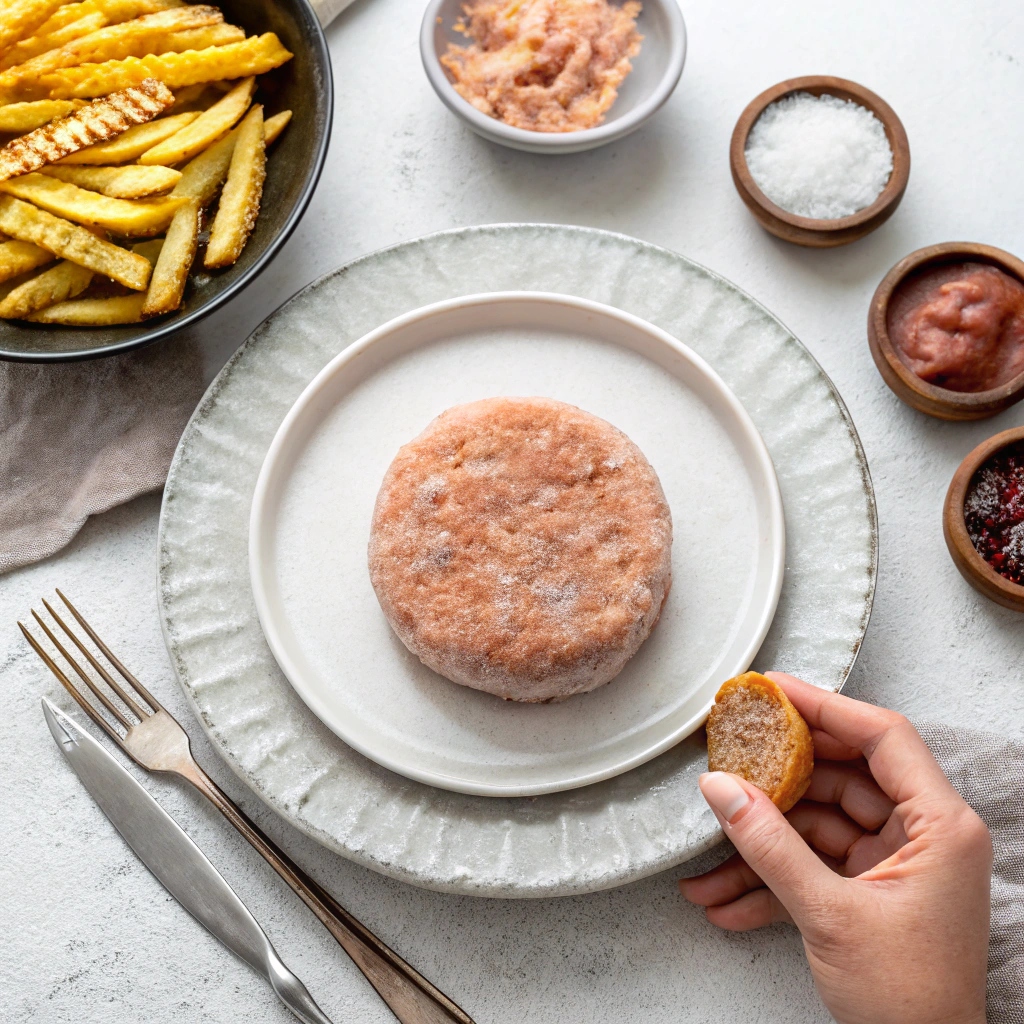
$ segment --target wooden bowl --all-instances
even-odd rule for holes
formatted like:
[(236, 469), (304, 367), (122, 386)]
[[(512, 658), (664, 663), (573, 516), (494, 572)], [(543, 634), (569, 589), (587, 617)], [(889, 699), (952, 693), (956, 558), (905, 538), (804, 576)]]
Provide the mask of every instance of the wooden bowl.
[(868, 317), (868, 341), (876, 366), (891, 390), (906, 403), (917, 410), (941, 419), (957, 421), (978, 420), (998, 414), (1024, 397), (1024, 372), (998, 388), (977, 392), (958, 392), (933, 385), (923, 380), (905, 364), (891, 342), (888, 332), (888, 309), (893, 295), (902, 282), (913, 273), (947, 263), (978, 262), (992, 265), (1024, 283), (1024, 261), (1000, 249), (976, 243), (954, 242), (922, 248), (910, 254), (894, 266), (880, 283), (871, 301)]
[(976, 550), (967, 531), (964, 515), (964, 504), (970, 483), (978, 469), (992, 456), (1008, 444), (1024, 440), (1024, 427), (1017, 427), (997, 434), (981, 443), (968, 454), (955, 473), (948, 489), (943, 508), (943, 532), (950, 555), (961, 574), (974, 588), (1000, 605), (1018, 611), (1024, 611), (1024, 586), (1014, 584), (994, 570)]
[[(892, 108), (873, 92), (854, 82), (835, 77), (815, 75), (786, 80), (761, 93), (743, 111), (733, 131), (730, 148), (730, 164), (734, 183), (741, 197), (760, 224), (768, 231), (783, 240), (810, 247), (834, 247), (850, 243), (868, 234), (887, 220), (899, 205), (908, 184), (910, 169), (910, 149), (905, 129)], [(798, 216), (776, 205), (762, 192), (751, 175), (745, 157), (745, 149), (750, 130), (767, 106), (788, 94), (802, 91), (817, 96), (826, 94), (854, 102), (872, 111), (884, 127), (893, 155), (893, 170), (888, 183), (874, 203), (850, 216), (831, 220)]]

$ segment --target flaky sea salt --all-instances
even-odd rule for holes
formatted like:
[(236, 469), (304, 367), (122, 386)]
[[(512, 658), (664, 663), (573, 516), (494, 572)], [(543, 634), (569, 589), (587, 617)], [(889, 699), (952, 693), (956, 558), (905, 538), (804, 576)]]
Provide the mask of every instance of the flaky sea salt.
[(794, 214), (819, 219), (835, 219), (848, 216), (872, 204), (885, 188), (893, 169), (893, 155), (882, 124), (870, 110), (856, 103), (828, 95), (818, 97), (799, 91), (768, 105), (748, 134), (745, 155), (750, 172), (760, 189), (773, 203)]

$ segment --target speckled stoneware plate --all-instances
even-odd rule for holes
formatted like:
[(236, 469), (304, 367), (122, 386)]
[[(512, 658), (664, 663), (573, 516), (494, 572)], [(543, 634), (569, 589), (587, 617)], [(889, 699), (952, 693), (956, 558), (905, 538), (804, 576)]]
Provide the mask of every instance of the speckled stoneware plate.
[[(557, 792), (598, 782), (645, 763), (702, 725), (720, 682), (748, 668), (770, 625), (783, 579), (785, 545), (782, 502), (771, 459), (750, 417), (710, 366), (686, 346), (651, 324), (609, 306), (561, 295), (519, 291), (462, 297), (426, 307), (390, 321), (346, 349), (318, 374), (285, 417), (266, 458), (253, 495), (249, 548), (252, 589), (264, 633), (285, 675), (317, 717), (356, 750), (408, 778), (459, 792), (511, 798)], [(659, 474), (674, 520), (673, 585), (655, 631), (612, 684), (555, 705), (518, 704), (452, 683), (424, 667), (393, 635), (370, 584), (366, 553), (377, 490), (396, 451), (448, 407), (496, 395), (541, 395), (574, 404), (618, 426), (637, 443)]]
[(316, 718), (283, 676), (263, 636), (249, 584), (248, 527), (253, 489), (270, 445), (287, 412), (315, 375), (346, 346), (389, 320), (425, 305), (463, 295), (507, 290), (560, 292), (612, 305), (661, 328), (706, 359), (750, 413), (773, 459), (786, 512), (787, 560), (779, 607), (753, 666), (789, 670), (833, 691), (841, 688), (855, 659), (869, 618), (875, 578), (876, 532), (874, 501), (863, 452), (842, 401), (811, 355), (771, 313), (724, 279), (678, 255), (630, 238), (590, 229), (511, 224), (445, 232), (371, 254), (317, 281), (266, 320), (217, 377), (182, 437), (166, 486), (158, 550), (159, 599), (166, 640), (179, 680), (215, 746), (244, 781), (285, 819), (341, 854), (402, 881), (443, 891), (495, 897), (542, 897), (589, 892), (629, 882), (685, 861), (717, 843), (722, 836), (695, 783), (707, 760), (699, 732), (639, 768), (584, 788), (532, 798), (479, 797), (442, 790), (396, 775), (350, 748)]

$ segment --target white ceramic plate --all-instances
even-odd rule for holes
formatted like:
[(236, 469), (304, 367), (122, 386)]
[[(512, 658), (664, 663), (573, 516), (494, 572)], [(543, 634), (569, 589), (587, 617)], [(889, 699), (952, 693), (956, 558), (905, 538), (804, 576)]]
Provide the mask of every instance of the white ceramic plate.
[(545, 897), (584, 893), (633, 881), (683, 862), (716, 844), (722, 835), (696, 784), (707, 757), (700, 731), (632, 771), (583, 788), (528, 798), (489, 798), (446, 791), (399, 776), (358, 753), (319, 721), (283, 675), (264, 637), (249, 584), (248, 523), (257, 478), (279, 425), (310, 382), (338, 353), (381, 324), (431, 303), (488, 291), (553, 291), (612, 305), (661, 328), (705, 358), (749, 412), (772, 457), (786, 512), (786, 567), (778, 609), (752, 667), (786, 669), (832, 691), (841, 688), (853, 664), (869, 618), (875, 579), (876, 531), (874, 501), (863, 452), (841, 399), (809, 352), (771, 313), (729, 282), (678, 254), (623, 236), (591, 229), (548, 225), (496, 225), (439, 233), (365, 256), (310, 285), (265, 321), (213, 382), (182, 437), (165, 487), (158, 545), (158, 599), (167, 646), (176, 674), (211, 742), (247, 786), (286, 820), (340, 854), (403, 882), (448, 892), (504, 898)]
[[(464, 793), (511, 797), (549, 793), (591, 784), (635, 767), (668, 749), (703, 723), (720, 682), (748, 668), (772, 621), (782, 581), (785, 544), (781, 496), (768, 452), (748, 414), (706, 362), (662, 330), (621, 311), (589, 301), (539, 293), (506, 293), (459, 298), (414, 311), (375, 330), (331, 361), (309, 385), (285, 418), (269, 450), (255, 490), (250, 527), (250, 568), (254, 596), (265, 635), (285, 675), (315, 714), (347, 743), (389, 769), (421, 782)], [(397, 450), (446, 407), (498, 394), (541, 395), (573, 403), (619, 426), (639, 445), (658, 472), (674, 517), (673, 587), (655, 632), (612, 684), (555, 705), (519, 705), (449, 682), (423, 666), (393, 635), (369, 583), (367, 548), (370, 520), (380, 482)]]

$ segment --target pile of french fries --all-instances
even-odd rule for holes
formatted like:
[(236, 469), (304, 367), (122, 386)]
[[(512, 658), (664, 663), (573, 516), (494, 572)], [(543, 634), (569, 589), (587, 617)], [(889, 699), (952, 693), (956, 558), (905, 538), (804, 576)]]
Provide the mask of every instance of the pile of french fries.
[(0, 0), (0, 138), (9, 137), (0, 150), (0, 318), (87, 327), (134, 323), (178, 310), (204, 238), (203, 268), (211, 271), (237, 262), (259, 214), (265, 171), (265, 152), (290, 122), (290, 110), (265, 119), (262, 105), (253, 102), (258, 78), (292, 57), (274, 33), (248, 37), (242, 29), (226, 23), (218, 8), (174, 0)]

